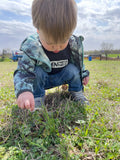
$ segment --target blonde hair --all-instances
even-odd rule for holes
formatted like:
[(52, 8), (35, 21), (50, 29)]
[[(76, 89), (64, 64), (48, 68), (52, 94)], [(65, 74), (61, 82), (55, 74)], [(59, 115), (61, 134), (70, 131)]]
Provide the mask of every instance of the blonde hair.
[(34, 0), (32, 6), (32, 14), (33, 24), (37, 29), (42, 31), (44, 33), (45, 37), (51, 37), (55, 42), (62, 41), (65, 39), (70, 37), (76, 26), (77, 22), (77, 9), (76, 4), (74, 0)]

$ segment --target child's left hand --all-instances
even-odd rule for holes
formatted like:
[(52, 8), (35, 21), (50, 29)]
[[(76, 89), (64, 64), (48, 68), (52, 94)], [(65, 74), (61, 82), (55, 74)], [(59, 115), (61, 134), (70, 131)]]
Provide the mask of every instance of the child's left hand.
[(87, 85), (89, 81), (89, 76), (88, 76), (84, 78), (83, 81), (83, 85)]

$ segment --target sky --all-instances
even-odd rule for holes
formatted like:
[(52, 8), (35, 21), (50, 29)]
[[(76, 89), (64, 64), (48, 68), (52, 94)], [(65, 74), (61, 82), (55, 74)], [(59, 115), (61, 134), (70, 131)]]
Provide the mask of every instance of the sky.
[[(92, 50), (100, 50), (101, 48), (101, 44), (104, 42), (113, 44), (113, 49), (120, 49), (120, 0), (75, 0), (77, 4), (78, 12), (78, 19), (77, 26), (74, 32), (75, 35), (82, 35), (84, 38), (84, 43), (83, 41), (85, 51)], [(0, 52), (4, 49), (18, 50), (20, 47), (21, 42), (28, 36), (32, 34), (37, 31), (36, 30), (32, 24), (31, 11), (32, 0), (1, 0), (0, 3)]]

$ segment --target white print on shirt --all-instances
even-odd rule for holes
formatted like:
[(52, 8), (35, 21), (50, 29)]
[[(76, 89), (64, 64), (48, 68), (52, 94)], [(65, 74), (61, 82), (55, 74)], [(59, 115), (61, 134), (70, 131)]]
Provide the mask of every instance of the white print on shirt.
[(52, 68), (62, 68), (66, 66), (67, 64), (68, 66), (68, 58), (67, 60), (63, 60), (55, 61), (51, 61), (51, 64)]

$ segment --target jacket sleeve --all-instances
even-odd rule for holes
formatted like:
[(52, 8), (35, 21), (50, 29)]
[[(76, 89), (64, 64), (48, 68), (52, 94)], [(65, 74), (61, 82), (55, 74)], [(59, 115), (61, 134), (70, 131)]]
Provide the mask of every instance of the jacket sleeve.
[(35, 77), (34, 69), (35, 67), (35, 60), (33, 60), (30, 58), (25, 54), (24, 54), (22, 58), (20, 58), (22, 59), (18, 61), (18, 65), (17, 68), (14, 73), (14, 82), (15, 94), (17, 98), (19, 95), (20, 94), (23, 92), (28, 91), (33, 92), (33, 84)]
[(88, 76), (89, 76), (90, 72), (87, 70), (85, 70), (84, 59), (84, 50), (82, 41), (85, 39), (81, 36), (79, 38), (80, 43), (80, 47), (79, 50), (80, 48), (79, 54), (81, 51), (82, 55), (82, 60), (81, 64), (82, 72), (82, 79), (83, 79)]
[(84, 78), (89, 76), (90, 72), (87, 70), (83, 70), (82, 73), (82, 79), (84, 79)]

